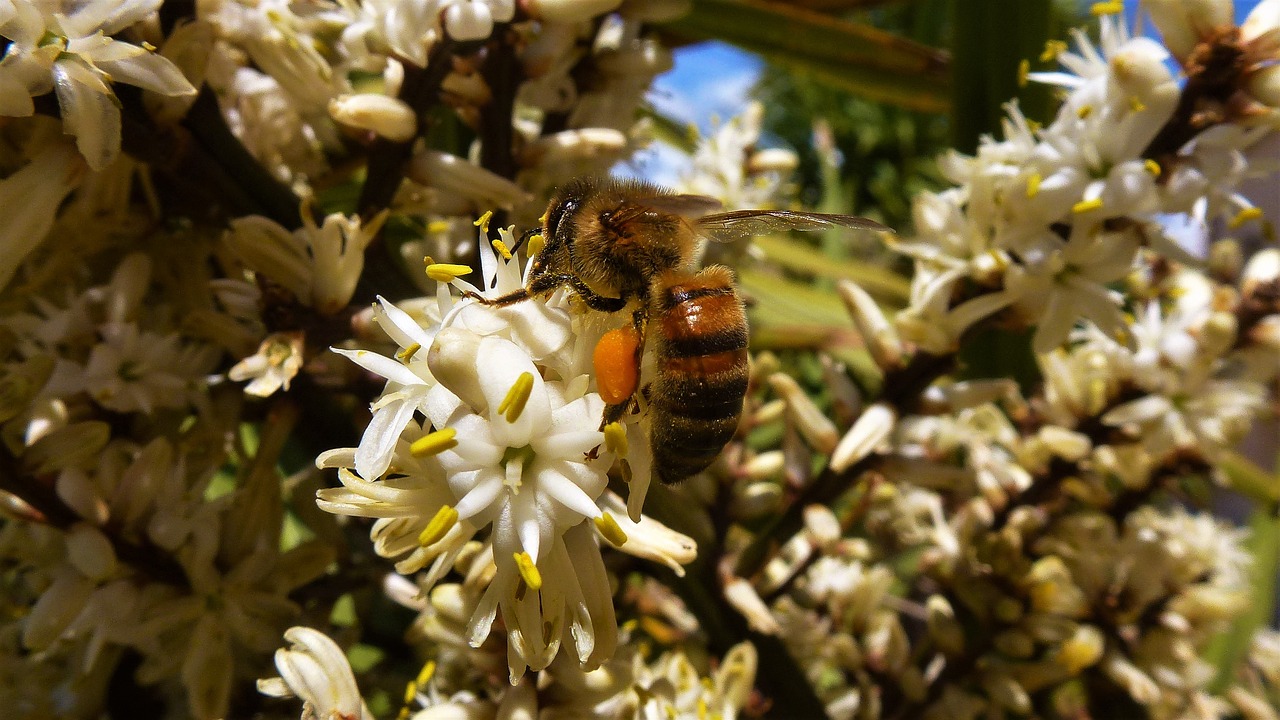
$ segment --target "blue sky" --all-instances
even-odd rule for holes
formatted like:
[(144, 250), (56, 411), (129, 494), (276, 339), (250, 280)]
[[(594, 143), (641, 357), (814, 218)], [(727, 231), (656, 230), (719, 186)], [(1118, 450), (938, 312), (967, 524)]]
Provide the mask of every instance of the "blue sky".
[[(668, 116), (683, 123), (696, 125), (704, 134), (711, 130), (716, 119), (727, 119), (740, 113), (748, 101), (748, 92), (758, 78), (764, 63), (758, 56), (724, 43), (712, 41), (690, 45), (674, 50), (674, 68), (657, 78), (650, 92), (650, 98), (656, 109)], [(658, 147), (643, 153), (617, 169), (620, 174), (645, 177), (661, 184), (672, 184), (686, 163), (680, 154), (668, 148)], [(1237, 20), (1243, 19), (1260, 0), (1235, 0)], [(1126, 15), (1132, 19), (1138, 6), (1138, 0), (1125, 0)]]

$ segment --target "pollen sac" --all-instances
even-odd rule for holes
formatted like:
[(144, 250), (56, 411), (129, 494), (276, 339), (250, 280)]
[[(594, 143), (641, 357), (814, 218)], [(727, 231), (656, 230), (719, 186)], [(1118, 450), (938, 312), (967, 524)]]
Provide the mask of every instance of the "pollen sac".
[(605, 403), (612, 405), (624, 402), (633, 395), (637, 387), (639, 371), (637, 353), (640, 338), (634, 327), (626, 326), (606, 333), (597, 344), (593, 354), (593, 363), (596, 375), (599, 394)]

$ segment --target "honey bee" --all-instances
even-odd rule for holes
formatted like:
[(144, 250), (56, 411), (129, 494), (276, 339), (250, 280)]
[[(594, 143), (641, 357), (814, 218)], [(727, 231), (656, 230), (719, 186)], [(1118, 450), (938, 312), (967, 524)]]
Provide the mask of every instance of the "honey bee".
[(562, 187), (549, 204), (541, 230), (546, 245), (535, 255), (524, 289), (484, 302), (491, 305), (507, 305), (568, 287), (591, 309), (612, 314), (634, 306), (629, 324), (605, 334), (593, 352), (598, 388), (606, 406), (601, 427), (621, 418), (634, 405), (646, 343), (654, 345), (655, 377), (644, 392), (649, 406), (650, 443), (655, 474), (663, 483), (674, 484), (708, 467), (736, 432), (748, 383), (748, 324), (731, 269), (716, 264), (695, 272), (693, 265), (701, 237), (723, 243), (777, 230), (820, 230), (838, 227), (877, 230), (888, 229), (869, 219), (844, 215), (768, 210), (743, 210), (715, 213), (721, 203), (709, 197), (677, 194), (645, 183), (607, 179), (578, 179)]

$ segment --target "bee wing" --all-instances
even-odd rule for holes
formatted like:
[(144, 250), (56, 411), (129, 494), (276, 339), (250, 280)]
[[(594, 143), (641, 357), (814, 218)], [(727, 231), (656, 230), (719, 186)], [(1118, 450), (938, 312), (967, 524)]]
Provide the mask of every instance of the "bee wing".
[(658, 195), (643, 198), (639, 203), (653, 209), (687, 218), (697, 218), (702, 217), (721, 209), (724, 205), (718, 200), (709, 196), (685, 194), (673, 194), (671, 195)]
[(845, 228), (880, 231), (890, 231), (888, 227), (867, 218), (847, 215), (777, 210), (739, 210), (703, 216), (694, 223), (698, 232), (714, 242), (729, 242), (777, 231), (793, 230), (804, 231), (818, 231), (836, 228)]

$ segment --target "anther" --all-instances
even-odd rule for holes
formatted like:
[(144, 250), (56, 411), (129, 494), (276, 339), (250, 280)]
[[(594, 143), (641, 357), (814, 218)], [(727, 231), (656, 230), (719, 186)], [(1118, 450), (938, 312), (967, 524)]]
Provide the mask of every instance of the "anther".
[(426, 266), (426, 273), (429, 278), (438, 282), (442, 282), (446, 283), (451, 282), (459, 277), (470, 274), (473, 270), (466, 265), (442, 263), (433, 263)]
[(411, 345), (402, 349), (396, 353), (396, 358), (402, 362), (407, 362), (411, 360), (421, 348), (421, 343), (412, 343)]
[(1103, 201), (1099, 198), (1088, 200), (1083, 200), (1074, 204), (1072, 207), (1072, 212), (1076, 214), (1080, 214), (1099, 209), (1103, 207)]
[(505, 243), (500, 239), (495, 239), (491, 241), (492, 247), (502, 256), (504, 260), (512, 260), (512, 252)]
[(628, 540), (627, 536), (617, 523), (610, 513), (604, 512), (601, 517), (593, 519), (593, 521), (600, 535), (616, 547), (620, 547)]
[(434, 544), (444, 537), (454, 526), (458, 520), (458, 512), (453, 506), (445, 505), (440, 508), (424, 530), (418, 535), (418, 541), (421, 546), (428, 547)]
[(628, 443), (625, 429), (619, 422), (615, 421), (606, 425), (603, 429), (606, 450), (620, 456), (625, 456), (628, 451)]
[(521, 577), (529, 588), (534, 591), (540, 590), (542, 583), (542, 579), (539, 570), (529, 554), (525, 552), (512, 553)]
[(532, 373), (524, 372), (515, 381), (498, 407), (497, 412), (504, 415), (507, 422), (514, 423), (521, 415), (528, 401), (532, 390), (534, 379)]
[(1029, 199), (1035, 198), (1039, 193), (1042, 180), (1042, 176), (1038, 173), (1034, 173), (1027, 179), (1026, 196)]
[(493, 215), (493, 211), (490, 210), (481, 215), (477, 220), (473, 222), (473, 225), (487, 232), (489, 223)]
[(414, 441), (410, 446), (411, 455), (418, 458), (432, 456), (457, 446), (456, 429), (452, 428), (446, 428), (421, 437)]
[(1251, 221), (1262, 218), (1264, 214), (1262, 210), (1256, 207), (1251, 206), (1243, 209), (1233, 217), (1229, 223), (1229, 228), (1234, 230)]

